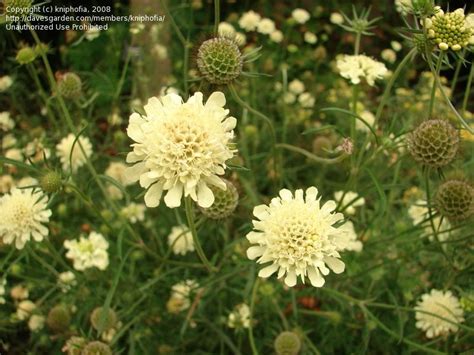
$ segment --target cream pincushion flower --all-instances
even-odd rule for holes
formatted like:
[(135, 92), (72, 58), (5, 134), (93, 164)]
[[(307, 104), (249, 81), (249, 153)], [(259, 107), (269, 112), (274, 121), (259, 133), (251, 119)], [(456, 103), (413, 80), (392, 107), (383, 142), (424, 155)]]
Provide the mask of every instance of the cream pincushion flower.
[(163, 191), (167, 191), (164, 200), (166, 205), (171, 208), (180, 206), (183, 194), (192, 198), (200, 206), (206, 208), (214, 203), (214, 196), (209, 184), (225, 190), (227, 186), (219, 176), (224, 174), (226, 166), (225, 162), (234, 156), (235, 151), (231, 146), (237, 119), (227, 116), (229, 111), (224, 109), (225, 97), (222, 92), (214, 92), (204, 105), (202, 93), (197, 92), (184, 103), (180, 95), (170, 94), (160, 98), (152, 97), (144, 108), (147, 115), (142, 116), (137, 113), (131, 114), (127, 134), (134, 140), (133, 149), (127, 156), (127, 162), (136, 164), (128, 168), (125, 174), (130, 181), (139, 181), (141, 186), (147, 190), (144, 200), (147, 207), (155, 207), (159, 205)]
[(109, 264), (109, 260), (107, 251), (109, 244), (102, 235), (96, 232), (91, 232), (88, 237), (81, 236), (79, 240), (68, 240), (64, 241), (64, 246), (67, 250), (66, 257), (73, 260), (73, 265), (76, 270), (82, 271), (88, 268), (96, 267), (101, 270), (105, 270)]
[(19, 189), (13, 188), (9, 194), (3, 195), (0, 199), (0, 236), (5, 244), (10, 244), (15, 243), (16, 249), (22, 249), (28, 241), (32, 238), (36, 241), (42, 241), (48, 234), (48, 229), (43, 224), (48, 222), (52, 212), (47, 207), (48, 197), (40, 190), (31, 188), (23, 189)]
[(145, 217), (146, 206), (142, 204), (137, 204), (132, 202), (127, 206), (123, 207), (120, 213), (132, 223), (136, 223), (139, 221), (144, 221)]
[[(408, 215), (412, 220), (414, 225), (423, 224), (425, 234), (429, 235), (429, 240), (435, 240), (430, 219), (430, 215), (427, 201), (422, 199), (417, 199), (408, 209)], [(444, 241), (448, 239), (450, 235), (451, 226), (449, 222), (446, 218), (442, 219), (439, 215), (437, 216), (432, 216), (433, 224), (436, 229), (437, 236), (440, 241)], [(434, 214), (434, 211), (431, 212)]]
[(6, 75), (1, 77), (0, 78), (0, 92), (3, 92), (9, 89), (13, 82), (12, 78), (10, 76)]
[(334, 195), (336, 201), (341, 205), (341, 209), (344, 209), (345, 213), (351, 215), (355, 214), (356, 210), (355, 207), (359, 207), (365, 205), (365, 199), (359, 196), (356, 192), (350, 191), (345, 192), (343, 191), (337, 191)]
[(270, 19), (266, 18), (265, 18), (258, 22), (257, 31), (258, 32), (262, 34), (270, 35), (272, 33), (276, 30), (276, 27), (274, 21)]
[(370, 86), (374, 86), (375, 80), (384, 78), (387, 73), (387, 69), (384, 64), (364, 55), (344, 55), (337, 60), (336, 64), (341, 76), (350, 80), (352, 84), (359, 84), (364, 78)]
[(174, 254), (179, 255), (177, 254), (184, 255), (188, 252), (191, 252), (195, 250), (194, 245), (192, 234), (187, 226), (182, 225), (173, 227), (171, 232), (168, 237), (168, 244), (172, 249)]
[(272, 263), (258, 272), (260, 277), (267, 278), (278, 270), (278, 278), (285, 276), (285, 284), (290, 287), (295, 286), (299, 275), (304, 283), (306, 275), (314, 287), (322, 287), (325, 282), (323, 275), (329, 275), (329, 268), (336, 273), (343, 273), (345, 265), (339, 258), (339, 251), (345, 249), (346, 231), (333, 225), (343, 220), (342, 213), (335, 213), (336, 203), (330, 200), (321, 206), (318, 190), (313, 186), (306, 190), (305, 198), (303, 190), (296, 190), (294, 195), (290, 191), (285, 189), (281, 190), (278, 197), (272, 199), (270, 205), (260, 205), (255, 207), (253, 213), (257, 220), (253, 220), (254, 230), (246, 236), (252, 245), (247, 251), (247, 256), (252, 260), (258, 258), (257, 263)]
[(247, 12), (242, 15), (238, 22), (239, 26), (246, 31), (254, 31), (257, 27), (261, 19), (261, 16), (257, 13), (251, 10)]
[(251, 322), (250, 313), (250, 309), (248, 305), (244, 303), (236, 305), (234, 309), (229, 315), (227, 321), (227, 326), (230, 328), (249, 328)]
[[(76, 136), (72, 133), (62, 139), (56, 146), (57, 154), (62, 164), (63, 170), (67, 171), (71, 167), (73, 172), (76, 172), (78, 168), (84, 165), (92, 153), (92, 145), (89, 139), (81, 136), (76, 140)], [(84, 154), (82, 151), (80, 145), (81, 145), (84, 150)]]
[[(124, 187), (130, 185), (130, 182), (126, 179), (125, 172), (127, 168), (127, 165), (121, 162), (111, 162), (105, 171), (105, 175), (106, 175), (112, 178)], [(123, 195), (122, 191), (116, 186), (111, 184), (106, 188), (110, 196), (115, 199), (122, 199)]]
[[(453, 295), (451, 291), (444, 292), (439, 290), (433, 289), (431, 292), (423, 295), (415, 308), (417, 311), (415, 315), (416, 321), (416, 327), (426, 332), (426, 337), (431, 338), (442, 335), (446, 335), (451, 332), (455, 332), (459, 329), (457, 325), (440, 318), (441, 317), (456, 323), (460, 323), (464, 321), (464, 312), (457, 297)], [(433, 315), (423, 312), (428, 312), (434, 314)]]
[(341, 243), (340, 250), (343, 250), (359, 252), (363, 250), (363, 245), (361, 241), (357, 239), (357, 234), (354, 226), (351, 221), (347, 221), (344, 225), (339, 228), (343, 234), (337, 241)]
[(304, 9), (298, 8), (297, 8), (292, 11), (292, 16), (295, 21), (300, 24), (304, 24), (305, 23), (310, 19), (310, 15), (308, 11)]
[(191, 299), (191, 294), (197, 291), (200, 285), (194, 280), (188, 279), (172, 286), (171, 292), (171, 296), (167, 304), (167, 308), (170, 313), (177, 313), (185, 310), (189, 308), (191, 304), (190, 297)]
[(3, 111), (5, 112), (0, 112), (0, 130), (5, 131), (5, 132), (11, 130), (15, 125), (14, 121), (11, 119), (10, 114), (8, 111)]

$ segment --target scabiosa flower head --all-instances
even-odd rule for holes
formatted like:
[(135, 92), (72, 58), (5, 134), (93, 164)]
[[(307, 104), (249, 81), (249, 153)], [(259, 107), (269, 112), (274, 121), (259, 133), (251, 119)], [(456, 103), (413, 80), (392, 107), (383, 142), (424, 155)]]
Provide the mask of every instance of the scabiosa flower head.
[(462, 8), (460, 8), (452, 12), (445, 13), (440, 7), (435, 7), (435, 15), (430, 18), (432, 19), (426, 19), (425, 26), (428, 31), (428, 38), (438, 45), (439, 49), (445, 51), (451, 48), (454, 51), (458, 51), (474, 43), (474, 26), (468, 21), (466, 21), (466, 17)]
[(20, 320), (27, 320), (32, 314), (36, 307), (35, 303), (29, 300), (25, 300), (18, 303), (16, 313), (16, 317)]
[(179, 255), (184, 255), (188, 252), (191, 252), (195, 250), (194, 245), (192, 234), (187, 226), (182, 225), (180, 226), (176, 226), (172, 228), (171, 232), (168, 237), (168, 244), (172, 249), (174, 254)]
[(278, 271), (278, 279), (286, 275), (284, 282), (287, 286), (292, 287), (296, 285), (298, 275), (304, 281), (306, 275), (314, 287), (322, 287), (325, 281), (323, 275), (328, 275), (330, 271), (327, 266), (336, 273), (342, 273), (345, 267), (344, 263), (339, 259), (343, 244), (340, 239), (346, 233), (334, 225), (343, 220), (343, 214), (334, 212), (336, 205), (335, 201), (329, 201), (321, 206), (318, 190), (313, 186), (306, 190), (305, 198), (303, 190), (296, 190), (294, 194), (288, 190), (284, 189), (280, 191), (280, 196), (272, 199), (270, 205), (260, 205), (255, 207), (253, 213), (257, 220), (253, 220), (254, 230), (246, 236), (252, 245), (246, 252), (250, 260), (258, 258), (257, 263), (272, 263), (259, 271), (259, 276), (265, 278)]
[(269, 35), (275, 31), (276, 29), (276, 27), (274, 21), (268, 18), (265, 18), (258, 22), (257, 31), (258, 32), (262, 34)]
[(85, 346), (87, 344), (87, 340), (86, 339), (81, 337), (74, 336), (70, 338), (69, 338), (61, 350), (63, 351), (61, 352), (67, 352), (67, 355), (80, 355), (82, 354), (82, 350)]
[(58, 275), (58, 284), (62, 291), (62, 292), (66, 292), (70, 290), (73, 286), (77, 285), (77, 283), (76, 278), (74, 273), (70, 271), (65, 271), (67, 272), (63, 272)]
[(48, 228), (43, 225), (48, 222), (52, 212), (47, 207), (48, 197), (40, 190), (31, 188), (23, 189), (19, 189), (13, 188), (11, 192), (0, 197), (0, 236), (5, 244), (10, 244), (14, 243), (17, 249), (22, 249), (26, 243), (32, 238), (38, 242), (43, 240), (48, 234)]
[(299, 337), (296, 333), (289, 331), (284, 331), (279, 334), (274, 341), (274, 345), (275, 351), (277, 355), (297, 355), (301, 348), (301, 342)]
[(194, 280), (186, 280), (172, 286), (170, 299), (167, 304), (167, 308), (170, 313), (178, 313), (185, 310), (189, 308), (191, 304), (191, 298), (192, 294), (196, 292), (199, 288), (199, 284)]
[(344, 225), (340, 227), (341, 231), (345, 234), (341, 234), (341, 237), (336, 241), (340, 243), (340, 250), (354, 251), (359, 252), (363, 250), (363, 245), (361, 241), (357, 239), (357, 234), (354, 226), (351, 221), (347, 221)]
[(344, 18), (341, 14), (337, 12), (332, 12), (330, 16), (330, 22), (334, 24), (339, 25), (343, 23), (344, 23)]
[(35, 314), (31, 316), (28, 322), (28, 328), (33, 332), (37, 332), (41, 330), (44, 326), (46, 319), (44, 316)]
[(70, 311), (67, 306), (61, 304), (53, 307), (49, 312), (47, 317), (46, 322), (48, 326), (53, 332), (57, 333), (61, 333), (67, 331), (71, 322), (71, 316)]
[[(105, 174), (113, 179), (121, 185), (125, 187), (131, 184), (127, 179), (125, 174), (126, 168), (127, 170), (127, 165), (122, 162), (111, 162), (107, 168)], [(123, 196), (122, 190), (115, 185), (111, 184), (107, 188), (110, 197), (114, 199), (121, 199)]]
[(292, 93), (296, 95), (298, 95), (304, 92), (305, 88), (305, 86), (303, 82), (298, 79), (293, 79), (288, 85), (288, 90)]
[(58, 93), (62, 96), (68, 99), (74, 99), (78, 97), (82, 94), (82, 82), (80, 78), (76, 73), (69, 72), (60, 76), (59, 81), (58, 79), (57, 85)]
[(387, 69), (384, 64), (364, 55), (345, 55), (337, 60), (336, 64), (341, 76), (350, 80), (352, 84), (359, 84), (363, 78), (370, 86), (374, 86), (377, 79), (383, 79), (387, 73)]
[(452, 162), (456, 156), (459, 146), (459, 131), (448, 122), (444, 120), (437, 119), (425, 121), (415, 129), (412, 133), (408, 135), (408, 150), (416, 161), (426, 166), (433, 168), (440, 168), (445, 166)]
[(233, 311), (229, 315), (227, 321), (227, 326), (230, 328), (242, 329), (243, 328), (249, 328), (251, 322), (250, 313), (250, 309), (248, 305), (244, 303), (235, 306)]
[(100, 341), (94, 341), (89, 343), (82, 349), (81, 354), (82, 355), (111, 355), (113, 354), (111, 349), (110, 346)]
[(229, 180), (224, 180), (227, 187), (225, 190), (220, 189), (215, 187), (211, 187), (212, 192), (213, 191), (215, 198), (213, 205), (208, 208), (199, 207), (200, 210), (206, 217), (217, 220), (226, 218), (232, 215), (238, 204), (239, 196), (236, 188)]
[(18, 51), (15, 59), (18, 63), (22, 65), (27, 64), (32, 62), (36, 59), (37, 55), (37, 54), (34, 49), (34, 48), (28, 46), (20, 49)]
[(220, 36), (225, 37), (231, 38), (235, 36), (236, 35), (236, 31), (235, 29), (230, 23), (226, 22), (220, 22), (218, 26), (218, 33)]
[(243, 56), (236, 42), (231, 38), (223, 36), (221, 36), (204, 41), (198, 49), (197, 60), (197, 65), (200, 72), (206, 80), (213, 84), (224, 85), (234, 81), (242, 73), (243, 61)]
[(224, 93), (214, 92), (204, 105), (202, 93), (197, 92), (184, 104), (181, 97), (175, 94), (170, 94), (160, 98), (151, 98), (145, 108), (146, 116), (140, 116), (137, 112), (131, 115), (127, 133), (134, 140), (133, 151), (127, 155), (127, 163), (137, 163), (126, 170), (126, 175), (130, 181), (140, 180), (140, 185), (147, 189), (145, 200), (146, 207), (155, 207), (159, 205), (163, 191), (167, 191), (164, 200), (166, 205), (171, 208), (180, 206), (183, 194), (192, 198), (201, 207), (210, 207), (214, 201), (214, 194), (208, 185), (213, 185), (226, 190), (226, 184), (219, 176), (225, 173), (226, 161), (232, 158), (236, 151), (231, 145), (237, 120), (233, 117), (227, 117), (229, 111), (224, 109), (225, 101)]
[(90, 320), (93, 327), (97, 330), (107, 331), (115, 327), (117, 323), (117, 317), (116, 312), (109, 308), (107, 310), (103, 307), (98, 307), (93, 310), (90, 316)]
[[(67, 171), (71, 168), (73, 172), (76, 172), (78, 168), (84, 165), (92, 153), (92, 145), (89, 138), (81, 136), (76, 140), (76, 136), (72, 133), (62, 139), (56, 146), (57, 154), (62, 164), (63, 170)], [(83, 152), (80, 146), (81, 145), (85, 152)]]
[(121, 213), (124, 217), (128, 219), (132, 224), (144, 221), (145, 217), (146, 206), (143, 204), (139, 204), (131, 202), (131, 203), (126, 206), (122, 208)]
[(436, 207), (443, 216), (453, 221), (460, 221), (465, 220), (474, 215), (474, 188), (467, 182), (460, 180), (448, 180), (441, 185), (436, 193), (435, 202)]
[(350, 191), (345, 192), (343, 191), (338, 191), (334, 193), (335, 199), (340, 205), (344, 212), (350, 215), (354, 215), (356, 212), (356, 207), (362, 207), (365, 203), (365, 199), (359, 196), (356, 192)]
[(47, 193), (53, 193), (59, 191), (62, 185), (61, 175), (55, 171), (48, 171), (41, 177), (40, 181), (40, 185), (43, 191)]
[(468, 292), (468, 293), (462, 296), (460, 302), (460, 304), (463, 309), (464, 310), (468, 312), (474, 312), (474, 292)]
[(238, 23), (241, 28), (248, 32), (250, 31), (254, 31), (257, 27), (261, 19), (261, 16), (257, 13), (251, 10), (241, 15), (239, 20)]
[[(447, 319), (455, 323), (460, 323), (464, 321), (464, 313), (457, 297), (453, 295), (451, 291), (444, 292), (439, 290), (433, 289), (431, 292), (423, 295), (415, 308), (416, 312), (415, 317), (417, 321), (416, 323), (416, 327), (426, 332), (426, 337), (431, 338), (442, 335), (446, 335), (451, 332), (455, 332), (458, 330), (458, 326), (443, 319), (439, 318), (440, 317)], [(423, 312), (428, 312), (434, 314), (433, 315)]]
[(73, 265), (76, 270), (82, 271), (88, 268), (95, 267), (101, 270), (105, 270), (109, 264), (109, 260), (107, 251), (109, 244), (102, 235), (96, 232), (91, 232), (88, 237), (81, 236), (79, 240), (68, 240), (64, 241), (64, 246), (67, 250), (66, 257), (73, 260)]
[(310, 18), (310, 15), (308, 11), (304, 9), (298, 8), (297, 8), (292, 11), (292, 17), (297, 23), (302, 24), (306, 23)]

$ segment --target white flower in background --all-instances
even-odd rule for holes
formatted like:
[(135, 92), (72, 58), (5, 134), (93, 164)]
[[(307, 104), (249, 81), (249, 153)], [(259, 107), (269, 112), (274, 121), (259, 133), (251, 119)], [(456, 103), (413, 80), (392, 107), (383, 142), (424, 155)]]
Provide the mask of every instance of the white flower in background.
[(334, 24), (339, 25), (343, 23), (344, 23), (344, 18), (341, 14), (337, 12), (332, 12), (330, 16), (330, 22)]
[(39, 184), (38, 180), (30, 176), (27, 176), (22, 178), (16, 182), (15, 186), (22, 189), (24, 188), (35, 187)]
[[(375, 115), (371, 112), (367, 110), (364, 110), (358, 114), (363, 119), (364, 119), (372, 128), (375, 122)], [(368, 132), (370, 131), (369, 127), (360, 120), (356, 119), (356, 129), (363, 132)]]
[(140, 33), (145, 29), (145, 25), (142, 23), (133, 23), (130, 27), (129, 32), (134, 35), (136, 35)]
[(9, 192), (14, 185), (14, 180), (12, 176), (10, 175), (3, 175), (1, 176), (0, 177), (0, 194), (4, 194)]
[(58, 275), (58, 284), (62, 291), (63, 292), (68, 292), (73, 287), (77, 285), (77, 283), (76, 278), (74, 273), (70, 271), (65, 271), (67, 272), (63, 272)]
[[(105, 171), (105, 175), (113, 179), (121, 185), (125, 187), (131, 184), (127, 179), (125, 174), (126, 168), (127, 170), (127, 165), (122, 162), (111, 162)], [(111, 183), (106, 187), (110, 197), (114, 199), (121, 199), (123, 196), (121, 189)]]
[(341, 243), (340, 248), (342, 250), (352, 251), (359, 252), (363, 250), (363, 245), (361, 241), (357, 239), (357, 234), (354, 226), (351, 221), (347, 221), (344, 225), (339, 228), (341, 231), (341, 237), (335, 242)]
[(29, 295), (29, 291), (28, 288), (22, 285), (17, 285), (13, 287), (10, 292), (10, 296), (16, 301), (28, 299)]
[[(84, 165), (92, 153), (92, 145), (89, 138), (81, 136), (76, 140), (76, 136), (72, 133), (62, 139), (56, 146), (57, 154), (62, 164), (63, 170), (68, 171), (71, 167), (73, 172), (76, 172), (78, 168)], [(84, 148), (84, 154), (81, 149), (80, 145)]]
[(10, 76), (6, 75), (1, 77), (0, 78), (0, 92), (3, 92), (9, 89), (11, 86), (13, 82), (13, 81)]
[(27, 320), (32, 314), (32, 312), (36, 309), (36, 305), (31, 301), (29, 300), (25, 300), (18, 303), (16, 313), (16, 317), (20, 320)]
[[(429, 240), (433, 241), (435, 239), (434, 234), (432, 228), (431, 221), (428, 220), (430, 216), (427, 201), (422, 199), (417, 199), (408, 209), (408, 215), (412, 220), (414, 225), (423, 224), (425, 225), (424, 229), (425, 235), (429, 235)], [(446, 241), (450, 236), (450, 232), (451, 226), (449, 222), (446, 218), (442, 218), (438, 215), (432, 217), (434, 226), (436, 230), (436, 235), (440, 241)], [(432, 209), (432, 214), (436, 213)]]
[(95, 26), (91, 26), (85, 33), (85, 38), (89, 41), (91, 41), (95, 39), (99, 36), (101, 31), (99, 27), (94, 25)]
[(298, 95), (304, 92), (305, 88), (305, 87), (304, 83), (297, 79), (293, 79), (288, 85), (288, 90), (292, 93), (296, 95)]
[(308, 31), (304, 33), (304, 41), (310, 44), (315, 44), (317, 41), (317, 36), (312, 32)]
[(46, 320), (44, 316), (38, 315), (37, 316), (36, 314), (31, 316), (28, 322), (28, 325), (29, 329), (33, 332), (37, 332), (44, 328), (45, 320)]
[(5, 304), (6, 301), (4, 297), (6, 293), (6, 291), (5, 289), (7, 281), (5, 277), (3, 277), (0, 281), (0, 304)]
[(364, 78), (370, 86), (374, 86), (375, 80), (384, 78), (387, 72), (387, 69), (384, 64), (364, 55), (344, 55), (337, 60), (336, 64), (341, 76), (350, 80), (352, 84), (359, 84)]
[(152, 55), (156, 57), (158, 59), (163, 60), (167, 58), (168, 58), (168, 52), (167, 47), (164, 46), (160, 44), (156, 44), (152, 47), (151, 51)]
[(261, 16), (257, 13), (251, 10), (243, 14), (240, 18), (238, 22), (239, 26), (243, 29), (248, 32), (250, 31), (254, 31), (257, 27), (261, 19)]
[(283, 34), (280, 30), (276, 30), (271, 33), (270, 34), (270, 40), (276, 43), (281, 43), (283, 39)]
[(121, 214), (126, 218), (133, 224), (139, 222), (144, 221), (145, 217), (146, 206), (143, 204), (139, 204), (132, 202), (127, 206), (123, 207), (121, 211)]
[(177, 254), (184, 255), (188, 252), (191, 252), (195, 250), (194, 245), (193, 237), (191, 232), (187, 226), (182, 225), (180, 226), (176, 226), (172, 228), (171, 232), (168, 237), (168, 244), (172, 249), (174, 254), (179, 255)]
[(191, 300), (190, 300), (192, 293), (198, 292), (199, 284), (194, 280), (188, 279), (172, 286), (170, 299), (167, 305), (168, 310), (172, 313), (178, 313), (185, 310), (189, 308), (191, 304)]
[(340, 210), (344, 209), (344, 212), (350, 215), (354, 215), (356, 212), (355, 208), (365, 205), (365, 199), (359, 196), (356, 192), (348, 191), (345, 193), (342, 191), (337, 191), (334, 195), (335, 199), (340, 205)]
[(150, 99), (145, 107), (146, 116), (142, 116), (137, 113), (131, 114), (127, 134), (134, 140), (133, 149), (127, 156), (127, 162), (136, 164), (126, 170), (126, 177), (133, 182), (139, 180), (141, 186), (147, 190), (144, 198), (147, 207), (155, 207), (159, 205), (163, 191), (167, 191), (164, 200), (166, 205), (172, 208), (180, 206), (182, 197), (190, 196), (200, 206), (206, 208), (214, 203), (214, 195), (209, 185), (225, 190), (227, 186), (219, 176), (225, 173), (226, 161), (233, 157), (235, 151), (231, 145), (237, 120), (228, 116), (229, 111), (224, 108), (226, 100), (222, 92), (214, 92), (204, 105), (202, 93), (197, 92), (184, 103), (180, 96), (173, 94), (167, 95), (159, 99), (155, 97)]
[(42, 224), (48, 223), (52, 213), (50, 209), (47, 209), (48, 197), (40, 190), (31, 188), (23, 189), (18, 189), (14, 188), (9, 193), (0, 197), (0, 236), (5, 244), (10, 244), (14, 243), (17, 249), (22, 249), (31, 238), (38, 242), (43, 240), (49, 233), (48, 228)]
[(392, 49), (387, 48), (389, 49), (384, 49), (381, 53), (381, 58), (389, 63), (393, 64), (396, 61), (397, 57), (396, 52)]
[(3, 135), (1, 142), (1, 146), (3, 150), (6, 150), (13, 147), (17, 142), (17, 140), (13, 134), (5, 134), (7, 135)]
[[(453, 295), (451, 291), (444, 292), (433, 288), (430, 293), (423, 294), (415, 309), (417, 311), (415, 315), (416, 321), (416, 327), (424, 331), (428, 338), (432, 338), (448, 334), (451, 332), (457, 332), (458, 328), (457, 323), (462, 323), (464, 320), (464, 312), (457, 297)], [(449, 322), (439, 317), (449, 320), (455, 324)], [(424, 312), (428, 312), (435, 315), (432, 315)]]
[(114, 110), (107, 118), (107, 121), (110, 125), (114, 126), (118, 126), (122, 124), (123, 122), (123, 120), (118, 110)]
[(233, 38), (235, 36), (236, 32), (235, 28), (229, 23), (225, 22), (221, 22), (218, 26), (218, 33), (220, 36)]
[(315, 99), (314, 96), (307, 92), (305, 92), (298, 96), (298, 101), (303, 108), (311, 108), (313, 107), (315, 103)]
[(5, 157), (9, 159), (20, 161), (23, 161), (23, 155), (20, 149), (14, 148), (10, 149), (5, 152)]
[(297, 23), (302, 24), (306, 23), (310, 18), (310, 14), (307, 10), (299, 8), (297, 8), (292, 11), (292, 17)]
[(174, 94), (179, 95), (179, 91), (177, 88), (170, 86), (163, 86), (162, 88), (161, 86), (159, 97), (161, 97), (170, 94)]
[(68, 240), (64, 241), (64, 247), (68, 250), (65, 256), (73, 261), (73, 267), (77, 270), (82, 271), (88, 268), (96, 267), (101, 270), (105, 270), (109, 264), (109, 260), (107, 251), (109, 244), (102, 235), (96, 232), (91, 232), (88, 237), (81, 236), (79, 240)]
[(247, 251), (248, 258), (252, 260), (258, 258), (257, 263), (272, 263), (259, 271), (259, 277), (266, 278), (278, 271), (278, 278), (285, 276), (284, 283), (290, 287), (296, 286), (298, 276), (304, 281), (307, 276), (314, 287), (322, 287), (325, 282), (323, 275), (328, 275), (331, 270), (338, 274), (344, 271), (345, 265), (340, 259), (339, 251), (345, 248), (343, 237), (346, 232), (340, 227), (333, 226), (344, 219), (343, 214), (334, 212), (336, 205), (335, 201), (330, 200), (321, 206), (318, 190), (314, 187), (306, 189), (306, 197), (301, 189), (295, 191), (294, 196), (291, 191), (284, 189), (280, 191), (279, 196), (272, 199), (269, 205), (259, 205), (254, 208), (253, 213), (257, 219), (253, 221), (254, 230), (247, 234), (247, 238), (252, 245)]
[(283, 101), (287, 104), (291, 104), (295, 102), (296, 100), (296, 95), (291, 92), (286, 92), (283, 96)]
[(396, 41), (391, 41), (391, 45), (392, 49), (396, 52), (399, 52), (402, 48), (402, 44), (400, 42)]
[(266, 18), (264, 18), (258, 23), (257, 30), (259, 33), (269, 35), (276, 30), (275, 24), (273, 20)]
[(245, 45), (247, 40), (246, 39), (246, 35), (244, 33), (240, 32), (236, 32), (235, 35), (234, 39), (236, 43), (240, 46), (244, 46)]
[(0, 130), (6, 132), (14, 128), (15, 124), (15, 122), (11, 119), (10, 112), (6, 111), (2, 111), (4, 112), (0, 112)]
[(238, 329), (243, 328), (249, 328), (251, 323), (250, 313), (250, 309), (248, 305), (244, 303), (235, 306), (233, 311), (229, 315), (227, 321), (227, 326), (230, 328), (234, 328)]
[(405, 15), (412, 12), (413, 10), (413, 5), (412, 0), (395, 0), (395, 3), (396, 11), (404, 15)]
[(35, 138), (35, 139), (27, 144), (24, 149), (23, 152), (26, 157), (34, 162), (40, 162), (44, 160), (45, 159), (49, 159), (51, 155), (51, 151), (50, 149), (45, 147), (41, 139)]

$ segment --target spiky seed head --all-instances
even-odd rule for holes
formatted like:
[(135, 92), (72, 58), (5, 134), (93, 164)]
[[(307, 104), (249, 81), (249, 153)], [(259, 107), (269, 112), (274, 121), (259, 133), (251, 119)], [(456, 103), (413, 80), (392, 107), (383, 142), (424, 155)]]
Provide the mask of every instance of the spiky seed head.
[(84, 338), (76, 336), (73, 336), (67, 340), (66, 343), (62, 349), (62, 351), (67, 353), (67, 355), (81, 355), (82, 350), (87, 343), (87, 340)]
[(62, 185), (61, 175), (58, 173), (54, 171), (49, 171), (41, 177), (40, 183), (41, 189), (47, 193), (53, 193), (59, 191)]
[(197, 60), (197, 65), (200, 72), (206, 80), (213, 84), (224, 85), (233, 81), (242, 73), (243, 61), (243, 56), (237, 44), (232, 39), (225, 37), (217, 37), (204, 41), (198, 49)]
[(434, 46), (430, 40), (423, 34), (415, 34), (412, 39), (413, 43), (413, 45), (416, 49), (418, 54), (424, 56), (426, 56), (427, 51), (429, 53), (433, 52)]
[(64, 305), (60, 304), (55, 306), (49, 311), (46, 322), (49, 328), (55, 333), (62, 333), (67, 331), (71, 322), (71, 315), (69, 309)]
[(274, 345), (275, 350), (278, 355), (297, 355), (301, 348), (301, 342), (298, 335), (296, 333), (288, 331), (284, 331), (279, 334), (275, 340)]
[(58, 88), (58, 93), (65, 98), (70, 99), (76, 98), (81, 95), (82, 91), (82, 82), (80, 78), (76, 73), (68, 72), (60, 77), (57, 84)]
[(95, 341), (88, 343), (83, 349), (80, 355), (111, 355), (113, 354), (111, 348), (106, 344), (100, 341)]
[(28, 46), (22, 48), (17, 52), (16, 59), (17, 62), (22, 65), (27, 64), (32, 62), (36, 59), (37, 55), (34, 49), (34, 48)]
[(446, 166), (454, 160), (459, 148), (459, 131), (448, 122), (444, 120), (436, 119), (426, 121), (419, 125), (412, 133), (408, 135), (408, 148), (411, 154), (416, 161), (426, 166), (433, 168), (440, 168)]
[(238, 204), (239, 196), (236, 187), (230, 181), (223, 179), (226, 185), (226, 190), (223, 190), (217, 187), (212, 186), (210, 187), (213, 192), (215, 197), (215, 201), (209, 208), (205, 208), (199, 207), (200, 211), (207, 217), (211, 219), (223, 219), (229, 217), (233, 213), (236, 208)]
[(96, 330), (100, 330), (105, 331), (112, 329), (117, 323), (117, 317), (115, 312), (111, 309), (106, 309), (102, 307), (95, 308), (91, 314), (90, 319), (92, 325)]
[(436, 193), (435, 200), (436, 207), (441, 214), (443, 216), (452, 221), (462, 221), (474, 216), (474, 188), (467, 182), (460, 180), (448, 180), (441, 185)]

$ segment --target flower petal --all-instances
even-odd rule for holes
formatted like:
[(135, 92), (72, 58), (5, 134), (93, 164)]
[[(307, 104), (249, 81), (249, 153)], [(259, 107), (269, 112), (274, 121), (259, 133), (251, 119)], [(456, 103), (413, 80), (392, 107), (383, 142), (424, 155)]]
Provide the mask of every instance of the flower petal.
[(247, 257), (251, 260), (253, 260), (260, 256), (264, 253), (265, 249), (265, 247), (259, 246), (253, 246), (249, 248), (248, 247), (246, 254), (247, 252)]
[(215, 199), (212, 190), (204, 183), (202, 182), (198, 184), (197, 191), (197, 202), (200, 207), (207, 208), (211, 206), (214, 202)]
[(326, 257), (325, 256), (324, 261), (334, 273), (339, 274), (343, 272), (345, 268), (345, 266), (344, 262), (339, 259), (332, 257)]
[(150, 187), (147, 191), (144, 197), (146, 207), (156, 207), (159, 205), (162, 194), (162, 187), (160, 184), (156, 183)]
[(210, 106), (224, 107), (224, 106), (226, 102), (225, 95), (221, 92), (213, 92), (208, 99), (205, 106), (207, 107)]
[(308, 268), (308, 276), (312, 285), (315, 287), (321, 287), (324, 285), (325, 281), (318, 269), (313, 267), (309, 267), (311, 268)]
[(183, 192), (183, 185), (178, 183), (174, 187), (169, 190), (168, 191), (164, 198), (165, 203), (167, 207), (173, 208), (178, 207), (181, 205), (181, 200)]
[(263, 278), (267, 278), (272, 275), (272, 274), (278, 270), (279, 266), (278, 264), (272, 264), (264, 268), (259, 271), (258, 276)]
[(297, 278), (296, 275), (295, 271), (289, 271), (287, 274), (286, 278), (284, 280), (285, 284), (289, 287), (292, 287), (296, 285)]

